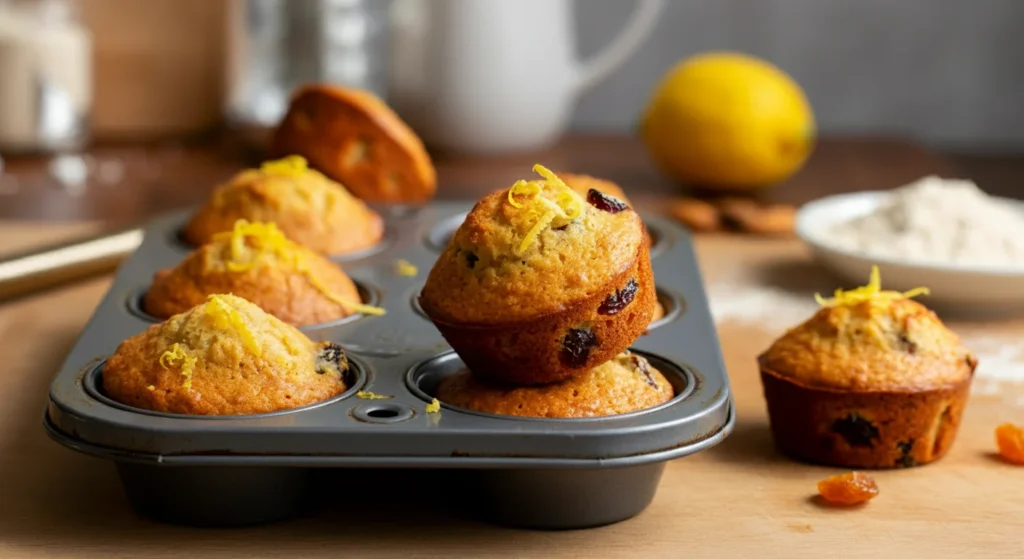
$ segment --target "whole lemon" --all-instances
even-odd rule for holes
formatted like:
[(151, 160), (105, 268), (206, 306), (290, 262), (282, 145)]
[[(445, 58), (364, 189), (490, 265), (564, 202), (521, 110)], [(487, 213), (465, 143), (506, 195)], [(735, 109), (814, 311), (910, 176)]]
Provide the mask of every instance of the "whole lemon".
[(656, 164), (668, 175), (678, 180), (704, 187), (728, 190), (751, 190), (769, 186), (785, 179), (801, 168), (813, 149), (815, 132), (813, 112), (800, 86), (779, 68), (765, 61), (739, 53), (718, 52), (701, 54), (682, 61), (667, 73), (655, 89), (642, 118), (641, 135)]

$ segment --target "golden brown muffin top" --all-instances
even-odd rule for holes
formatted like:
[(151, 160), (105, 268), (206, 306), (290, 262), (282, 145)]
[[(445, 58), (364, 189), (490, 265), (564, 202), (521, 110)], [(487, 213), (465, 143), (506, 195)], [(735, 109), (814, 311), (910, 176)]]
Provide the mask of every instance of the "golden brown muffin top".
[(670, 382), (642, 356), (627, 351), (585, 373), (561, 382), (547, 385), (514, 387), (481, 382), (467, 372), (445, 379), (438, 388), (438, 397), (443, 403), (481, 412), (524, 417), (573, 418), (604, 416), (628, 413), (653, 407), (669, 400), (675, 395)]
[(869, 285), (850, 291), (837, 290), (834, 299), (817, 298), (824, 307), (808, 320), (784, 334), (763, 355), (762, 364), (768, 370), (809, 386), (862, 391), (908, 390), (932, 388), (962, 381), (973, 372), (975, 358), (961, 343), (959, 337), (945, 326), (933, 312), (909, 297), (928, 292), (923, 288), (904, 293), (881, 290), (878, 270), (874, 267)]
[(186, 234), (191, 242), (202, 244), (210, 241), (215, 234), (229, 230), (238, 218), (254, 222), (274, 222), (294, 241), (322, 253), (340, 253), (369, 247), (378, 242), (384, 232), (380, 216), (340, 185), (319, 172), (309, 168), (305, 159), (298, 156), (291, 156), (278, 160), (265, 162), (259, 169), (243, 170), (214, 191), (207, 204), (200, 208), (186, 228)]
[(304, 325), (336, 319), (356, 313), (379, 315), (384, 313), (383, 309), (362, 304), (357, 288), (340, 267), (319, 254), (291, 241), (273, 224), (238, 220), (232, 231), (218, 234), (213, 240), (191, 253), (173, 269), (158, 272), (146, 296), (146, 311), (164, 318), (206, 301), (208, 294), (235, 293), (255, 303), (268, 312), (292, 324)]
[(229, 295), (212, 295), (206, 302), (150, 328), (123, 343), (103, 368), (104, 389), (115, 400), (149, 409), (174, 413), (224, 415), (262, 413), (306, 405), (339, 394), (345, 390), (345, 373), (349, 368), (343, 349), (331, 342), (315, 343), (295, 328), (275, 318), (244, 299)]
[(538, 165), (534, 167), (544, 180), (519, 181), (510, 188), (492, 193), (477, 203), (458, 229), (430, 272), (422, 294), (422, 303), (435, 319), (464, 323), (498, 324), (535, 318), (563, 310), (574, 302), (594, 295), (633, 263), (645, 238), (644, 226), (638, 215), (621, 201), (608, 197), (589, 203), (548, 170)]

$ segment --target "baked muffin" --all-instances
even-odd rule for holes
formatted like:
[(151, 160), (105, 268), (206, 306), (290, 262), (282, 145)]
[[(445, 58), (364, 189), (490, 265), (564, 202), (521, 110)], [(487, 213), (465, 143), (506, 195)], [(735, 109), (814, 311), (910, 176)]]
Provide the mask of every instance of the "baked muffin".
[(645, 225), (634, 211), (618, 200), (601, 195), (585, 200), (539, 164), (535, 169), (545, 179), (518, 182), (510, 188), (490, 194), (475, 205), (431, 269), (420, 297), (421, 307), (474, 374), (496, 381), (519, 384), (541, 384), (558, 381), (588, 371), (626, 349), (647, 327), (655, 308), (656, 296)]
[(381, 217), (343, 187), (316, 171), (307, 168), (305, 158), (290, 156), (283, 159), (264, 163), (260, 169), (243, 171), (215, 190), (210, 199), (193, 216), (182, 232), (185, 240), (196, 246), (211, 242), (216, 234), (232, 230), (237, 219), (245, 219), (251, 222), (274, 222), (291, 240), (323, 254), (345, 254), (373, 247), (382, 239), (384, 228)]
[(282, 321), (298, 326), (322, 323), (342, 318), (356, 313), (383, 314), (383, 310), (363, 304), (357, 287), (339, 266), (320, 255), (291, 241), (272, 223), (250, 223), (245, 220), (238, 220), (232, 231), (216, 234), (213, 240), (191, 253), (175, 267), (157, 272), (143, 300), (143, 310), (158, 318), (165, 319), (203, 303), (212, 294), (230, 293), (248, 300)]
[(619, 186), (613, 182), (584, 174), (570, 173), (559, 173), (558, 176), (573, 190), (582, 196), (587, 197), (591, 188), (606, 195), (616, 198), (627, 205), (633, 208), (633, 205)]
[(561, 382), (538, 386), (518, 386), (490, 383), (478, 379), (467, 371), (446, 378), (438, 385), (437, 398), (442, 402), (453, 406), (475, 411), (502, 415), (549, 418), (576, 418), (604, 416), (628, 413), (653, 407), (668, 401), (674, 396), (673, 388), (668, 380), (642, 356), (626, 351), (588, 371)]
[(102, 373), (103, 389), (110, 398), (126, 405), (159, 412), (198, 415), (242, 415), (274, 412), (317, 403), (343, 393), (348, 386), (349, 368), (345, 352), (334, 342), (315, 343), (293, 327), (264, 312), (254, 304), (234, 295), (212, 295), (208, 301), (158, 324), (123, 342), (105, 364)]
[(302, 87), (292, 98), (289, 109), (274, 134), (271, 150), (278, 156), (297, 154), (306, 157), (312, 165), (333, 179), (345, 185), (357, 196), (367, 201), (389, 203), (413, 203), (426, 201), (434, 195), (436, 188), (436, 173), (429, 156), (420, 139), (384, 102), (367, 91), (322, 84)]
[(926, 290), (903, 293), (881, 290), (878, 270), (874, 267), (869, 285), (847, 292), (838, 289), (833, 299), (819, 299), (824, 307), (804, 323), (788, 331), (758, 358), (773, 436), (780, 450), (795, 458), (812, 462), (854, 468), (887, 468), (923, 465), (942, 457), (954, 442), (977, 362), (974, 356), (932, 311), (909, 298)]

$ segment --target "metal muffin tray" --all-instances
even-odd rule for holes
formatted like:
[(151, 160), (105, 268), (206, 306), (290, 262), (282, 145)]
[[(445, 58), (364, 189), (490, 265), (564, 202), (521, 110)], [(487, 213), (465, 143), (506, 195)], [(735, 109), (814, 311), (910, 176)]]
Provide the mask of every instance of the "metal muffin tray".
[[(139, 303), (155, 271), (176, 265), (191, 249), (178, 235), (190, 213), (180, 213), (155, 221), (148, 227), (141, 247), (119, 268), (114, 281), (52, 383), (44, 427), (52, 438), (69, 448), (115, 462), (130, 504), (141, 515), (172, 523), (211, 526), (249, 525), (294, 516), (316, 505), (326, 468), (390, 469), (397, 476), (402, 468), (432, 469), (474, 515), (507, 525), (550, 529), (587, 527), (617, 522), (638, 514), (651, 502), (667, 461), (707, 449), (724, 439), (732, 429), (735, 415), (728, 381), (689, 233), (670, 221), (650, 216), (644, 218), (653, 236), (652, 257), (659, 298), (667, 314), (632, 346), (672, 381), (677, 395), (669, 402), (647, 410), (602, 418), (572, 419), (515, 418), (474, 412), (443, 405), (439, 414), (425, 411), (439, 380), (461, 369), (461, 362), (418, 308), (416, 298), (436, 257), (472, 206), (468, 203), (435, 203), (419, 208), (380, 208), (388, 226), (382, 244), (368, 251), (336, 258), (371, 302), (388, 310), (385, 316), (358, 316), (301, 329), (313, 339), (338, 341), (348, 352), (353, 366), (352, 388), (338, 398), (302, 408), (260, 415), (223, 417), (175, 415), (130, 408), (103, 395), (101, 379), (103, 362), (123, 341), (158, 321), (143, 312)], [(403, 258), (419, 268), (415, 278), (397, 274), (395, 262)], [(358, 390), (392, 397), (372, 400), (356, 397)]]

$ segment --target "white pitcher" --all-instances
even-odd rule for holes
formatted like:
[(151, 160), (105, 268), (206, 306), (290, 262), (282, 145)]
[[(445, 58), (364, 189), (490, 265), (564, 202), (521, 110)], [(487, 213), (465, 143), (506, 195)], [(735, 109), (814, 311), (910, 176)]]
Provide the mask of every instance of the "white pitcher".
[(392, 6), (391, 59), (389, 66), (388, 101), (430, 146), (452, 151), (477, 154), (538, 149), (551, 143), (564, 131), (579, 94), (602, 80), (621, 65), (644, 42), (664, 5), (664, 0), (640, 0), (625, 28), (592, 60), (581, 62), (576, 58), (572, 0), (396, 0)]

